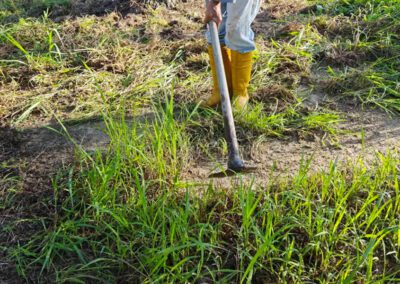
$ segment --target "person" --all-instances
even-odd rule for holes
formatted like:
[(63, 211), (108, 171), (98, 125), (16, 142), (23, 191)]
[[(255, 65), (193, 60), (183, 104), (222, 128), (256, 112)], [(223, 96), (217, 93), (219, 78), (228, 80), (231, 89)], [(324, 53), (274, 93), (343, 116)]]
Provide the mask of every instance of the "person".
[[(260, 0), (210, 0), (206, 2), (206, 6), (204, 22), (207, 23), (212, 20), (217, 23), (225, 72), (230, 94), (232, 98), (233, 108), (237, 110), (243, 110), (249, 101), (248, 88), (251, 77), (252, 61), (254, 51), (256, 48), (254, 41), (254, 33), (250, 27), (255, 18), (260, 8)], [(202, 106), (207, 107), (214, 107), (218, 105), (221, 100), (218, 87), (217, 75), (211, 43), (210, 31), (206, 31), (206, 36), (208, 43), (208, 51), (213, 81), (213, 90), (211, 96), (205, 101), (203, 101)]]

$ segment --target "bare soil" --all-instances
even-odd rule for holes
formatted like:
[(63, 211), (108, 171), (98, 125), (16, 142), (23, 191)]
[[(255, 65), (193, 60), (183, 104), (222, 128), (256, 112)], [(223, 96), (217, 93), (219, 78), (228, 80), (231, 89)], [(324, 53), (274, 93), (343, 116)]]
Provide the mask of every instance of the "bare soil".
[[(130, 13), (135, 13), (142, 12), (145, 5), (146, 5), (146, 1), (118, 0), (72, 0), (69, 4), (65, 5), (59, 5), (51, 6), (49, 10), (50, 17), (59, 21), (69, 17), (79, 17), (87, 15), (95, 15), (99, 16), (104, 15), (111, 12), (116, 12), (122, 15), (126, 15)], [(39, 6), (32, 5), (27, 3), (26, 8), (28, 15), (33, 16), (41, 16), (46, 9), (48, 9), (47, 7), (38, 5)]]
[[(346, 165), (356, 163), (360, 158), (365, 166), (372, 165), (374, 160), (377, 159), (377, 153), (387, 153), (399, 148), (400, 128), (400, 119), (389, 115), (381, 110), (363, 109), (359, 106), (342, 105), (338, 107), (345, 111), (341, 114), (345, 120), (338, 126), (343, 133), (338, 138), (338, 142), (316, 134), (311, 136), (302, 137), (290, 136), (284, 139), (268, 138), (250, 145), (242, 145), (242, 151), (244, 159), (249, 166), (256, 166), (257, 170), (251, 174), (223, 178), (209, 179), (209, 174), (226, 168), (227, 160), (223, 158), (216, 161), (200, 160), (190, 167), (185, 176), (189, 180), (205, 185), (211, 182), (220, 187), (233, 188), (237, 182), (253, 182), (260, 185), (265, 184), (272, 179), (290, 177), (297, 173), (301, 166), (310, 160), (310, 173), (328, 169), (331, 163)], [(322, 99), (321, 95), (314, 94), (314, 103), (318, 103), (317, 99)]]
[(87, 15), (92, 15), (101, 16), (111, 12), (115, 12), (123, 16), (133, 13), (142, 13), (145, 9), (146, 1), (119, 0), (72, 0), (69, 6), (63, 7), (55, 7), (51, 12), (51, 16), (57, 23), (71, 17), (81, 17)]
[[(268, 138), (250, 143), (240, 141), (244, 159), (251, 165), (257, 166), (258, 170), (253, 174), (247, 175), (246, 179), (254, 179), (256, 183), (261, 184), (267, 182), (269, 178), (279, 176), (291, 176), (297, 172), (302, 162), (311, 159), (311, 171), (326, 169), (332, 161), (339, 163), (355, 162), (361, 157), (367, 164), (375, 159), (378, 152), (384, 153), (398, 147), (400, 135), (400, 119), (392, 116), (380, 110), (363, 109), (359, 106), (343, 105), (338, 105), (342, 110), (343, 121), (339, 127), (343, 133), (337, 137), (338, 141), (316, 134), (303, 136), (293, 135), (283, 138)], [(74, 158), (74, 144), (66, 136), (56, 132), (52, 127), (62, 132), (61, 128), (54, 125), (37, 128), (18, 130), (8, 128), (0, 130), (0, 160), (10, 165), (0, 172), (1, 176), (15, 176), (22, 177), (24, 188), (30, 191), (37, 191), (38, 185), (49, 184), (50, 176), (71, 163)], [(104, 124), (100, 121), (89, 121), (83, 123), (67, 126), (68, 131), (74, 141), (88, 152), (107, 147), (109, 139), (104, 132)], [(198, 157), (184, 171), (183, 175), (187, 181), (195, 181), (201, 184), (208, 184), (211, 180), (207, 177), (217, 170), (225, 167), (226, 161), (224, 156), (216, 161)], [(307, 104), (322, 104), (325, 98), (320, 94), (313, 94)], [(230, 177), (214, 180), (218, 184), (228, 187), (232, 186), (231, 182), (236, 177)]]

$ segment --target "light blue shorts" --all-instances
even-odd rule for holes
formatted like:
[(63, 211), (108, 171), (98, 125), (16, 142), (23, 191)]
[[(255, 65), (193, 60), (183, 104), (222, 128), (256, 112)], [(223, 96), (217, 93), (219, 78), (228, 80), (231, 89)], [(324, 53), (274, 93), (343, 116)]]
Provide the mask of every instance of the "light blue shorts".
[[(254, 41), (254, 33), (251, 28), (251, 25), (257, 15), (260, 8), (260, 0), (222, 0), (221, 7), (223, 19), (219, 27), (219, 33), (220, 43), (227, 46), (227, 47), (240, 53), (246, 53), (255, 50), (256, 48)], [(210, 32), (206, 31), (206, 36), (208, 43), (211, 44), (211, 39)]]

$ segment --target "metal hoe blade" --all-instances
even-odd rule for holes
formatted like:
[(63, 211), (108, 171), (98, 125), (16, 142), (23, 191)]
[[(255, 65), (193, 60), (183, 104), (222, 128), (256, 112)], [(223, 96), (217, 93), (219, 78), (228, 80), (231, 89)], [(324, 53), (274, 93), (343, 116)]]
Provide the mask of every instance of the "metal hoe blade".
[(255, 171), (256, 167), (246, 167), (240, 156), (233, 115), (225, 73), (221, 50), (218, 34), (217, 24), (213, 21), (209, 21), (208, 26), (210, 31), (213, 51), (217, 74), (219, 89), (221, 97), (221, 105), (224, 122), (224, 130), (225, 136), (228, 146), (228, 170), (218, 173), (211, 174), (210, 177), (224, 177), (234, 175), (238, 173), (247, 173)]

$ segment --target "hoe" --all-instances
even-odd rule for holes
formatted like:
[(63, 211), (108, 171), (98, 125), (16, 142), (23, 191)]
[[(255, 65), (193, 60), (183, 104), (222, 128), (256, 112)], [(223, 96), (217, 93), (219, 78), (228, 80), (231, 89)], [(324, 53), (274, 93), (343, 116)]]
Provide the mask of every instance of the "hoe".
[(241, 159), (239, 151), (239, 145), (237, 139), (232, 110), (228, 88), (225, 73), (218, 35), (217, 24), (213, 21), (209, 21), (208, 26), (210, 31), (213, 51), (215, 64), (216, 66), (219, 89), (221, 97), (221, 105), (224, 122), (224, 128), (225, 136), (228, 146), (228, 161), (227, 170), (220, 172), (211, 174), (210, 177), (222, 177), (234, 175), (238, 173), (250, 173), (255, 171), (256, 167), (245, 166), (245, 162)]

